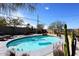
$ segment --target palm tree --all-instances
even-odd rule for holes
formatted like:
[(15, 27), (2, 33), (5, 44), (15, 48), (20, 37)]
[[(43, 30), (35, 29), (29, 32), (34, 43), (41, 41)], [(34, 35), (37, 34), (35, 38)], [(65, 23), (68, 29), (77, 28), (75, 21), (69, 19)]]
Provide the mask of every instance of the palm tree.
[[(3, 15), (9, 15), (10, 16), (11, 13), (18, 11), (18, 9), (23, 9), (24, 8), (29, 11), (32, 12), (34, 12), (36, 9), (36, 4), (28, 3), (0, 3), (0, 10), (1, 14), (6, 13)], [(10, 19), (10, 17), (7, 17), (11, 20), (9, 21), (13, 21)]]
[[(10, 16), (11, 14), (11, 13), (19, 11), (17, 10), (19, 9), (23, 9), (24, 8), (28, 11), (32, 13), (33, 12), (36, 10), (36, 4), (28, 3), (1, 3), (0, 6), (0, 13), (4, 15), (9, 15)], [(9, 16), (8, 19), (8, 24), (7, 25), (11, 26), (11, 25), (15, 26), (13, 28), (13, 33), (12, 36), (15, 32), (15, 28), (17, 25), (21, 25), (22, 24), (22, 20), (20, 19), (13, 19), (10, 17)], [(7, 19), (6, 20), (7, 22)]]
[[(0, 14), (6, 15), (10, 15), (7, 17), (9, 18), (9, 22), (13, 21), (12, 20), (10, 16), (11, 14), (11, 13), (19, 11), (17, 10), (19, 9), (23, 9), (24, 8), (29, 11), (32, 12), (34, 12), (36, 9), (36, 4), (28, 3), (0, 3)], [(7, 22), (7, 19), (6, 20)]]
[(18, 11), (18, 9), (26, 7), (25, 8), (25, 9), (30, 11), (33, 12), (36, 8), (35, 9), (36, 4), (28, 3), (0, 3), (0, 12), (3, 14), (9, 15), (13, 12)]
[[(2, 14), (5, 13), (4, 15), (9, 15), (10, 16), (11, 13), (18, 11), (18, 9), (23, 9), (24, 7), (27, 11), (34, 12), (36, 10), (36, 6), (35, 8), (36, 4), (28, 3), (1, 3), (0, 6), (0, 11)], [(12, 19), (9, 17), (7, 18), (9, 18), (9, 22), (8, 25), (13, 25), (14, 27), (14, 29), (17, 25), (21, 25), (22, 21), (21, 23), (22, 20), (18, 19)]]
[[(28, 3), (0, 3), (0, 12), (3, 13), (4, 11), (5, 14), (3, 15), (7, 14), (5, 15), (10, 15), (11, 13), (19, 11), (17, 10), (19, 9), (23, 9), (24, 8), (29, 11), (32, 12), (34, 12), (36, 9), (36, 4)], [(8, 17), (9, 19), (11, 18), (9, 17)]]

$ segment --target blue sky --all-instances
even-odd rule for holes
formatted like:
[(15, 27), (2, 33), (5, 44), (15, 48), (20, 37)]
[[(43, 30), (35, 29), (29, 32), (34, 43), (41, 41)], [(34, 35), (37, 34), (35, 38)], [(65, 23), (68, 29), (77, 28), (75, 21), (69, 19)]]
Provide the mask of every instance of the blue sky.
[[(27, 11), (24, 9), (20, 9), (17, 13), (17, 15), (22, 17), (31, 18), (29, 19), (24, 19), (25, 24), (26, 23), (30, 23), (30, 24), (35, 26), (36, 25), (36, 21), (32, 19), (36, 19), (37, 18), (37, 14), (39, 14), (39, 17), (40, 23), (43, 23), (47, 29), (47, 25), (48, 27), (50, 23), (51, 25), (52, 22), (59, 21), (65, 22), (68, 26), (68, 28), (79, 28), (79, 4), (75, 3), (76, 4), (71, 3), (73, 4), (69, 3), (71, 4), (65, 3), (56, 3), (58, 4), (54, 3), (50, 4), (46, 3), (39, 3), (41, 4), (37, 4), (36, 9), (37, 7), (36, 12), (37, 13), (31, 13)], [(15, 14), (14, 13), (14, 15), (15, 15)]]

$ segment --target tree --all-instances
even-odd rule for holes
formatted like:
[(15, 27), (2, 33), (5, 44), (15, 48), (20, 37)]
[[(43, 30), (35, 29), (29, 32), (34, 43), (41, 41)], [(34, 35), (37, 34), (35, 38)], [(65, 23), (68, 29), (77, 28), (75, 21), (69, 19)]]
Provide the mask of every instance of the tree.
[(52, 23), (51, 23), (48, 28), (49, 29), (54, 30), (56, 33), (58, 37), (58, 32), (59, 34), (62, 30), (64, 25), (64, 23), (60, 21), (56, 21)]
[(28, 23), (27, 25), (26, 23), (26, 33), (24, 34), (30, 34), (31, 33), (31, 29), (30, 26), (32, 26)]
[[(0, 6), (0, 10), (1, 14), (5, 15), (9, 15), (10, 16), (11, 14), (11, 13), (19, 11), (17, 10), (19, 9), (24, 9), (24, 8), (30, 12), (34, 12), (36, 10), (36, 6), (35, 8), (36, 4), (28, 3), (1, 3)], [(18, 19), (11, 19), (11, 17), (8, 17), (9, 19), (9, 23), (7, 24), (11, 26), (12, 25), (13, 25), (15, 29), (16, 26), (21, 24), (22, 22)]]
[(6, 26), (7, 24), (6, 19), (4, 17), (0, 17), (0, 26)]
[(38, 24), (37, 27), (37, 33), (42, 33), (42, 31), (44, 27), (44, 25), (42, 24)]
[(42, 24), (38, 24), (37, 27), (39, 29), (43, 29), (44, 27), (44, 25)]
[(12, 35), (13, 35), (17, 32), (15, 31), (17, 26), (19, 26), (23, 24), (23, 20), (19, 18), (13, 19), (13, 18), (9, 20), (8, 24), (9, 26), (13, 26), (13, 28)]
[(25, 26), (29, 28), (30, 28), (30, 24), (29, 23)]
[(0, 11), (2, 14), (9, 15), (14, 12), (17, 11), (19, 10), (17, 9), (23, 9), (25, 6), (25, 9), (30, 11), (33, 12), (36, 8), (35, 9), (36, 4), (28, 3), (0, 3)]
[(31, 28), (31, 33), (34, 34), (36, 33), (36, 27), (35, 29), (32, 25), (31, 27), (30, 30)]
[[(10, 22), (9, 24), (12, 22), (12, 20), (10, 16), (11, 16), (11, 13), (16, 12), (18, 11), (18, 9), (23, 9), (23, 8), (29, 11), (29, 12), (34, 12), (36, 10), (36, 4), (32, 4), (32, 3), (0, 3), (0, 13), (3, 14), (4, 16), (6, 15), (6, 16), (8, 16), (9, 19), (9, 22)], [(7, 21), (7, 19), (5, 19)], [(14, 19), (13, 21), (15, 21)], [(8, 15), (9, 15), (9, 16)]]
[[(19, 9), (23, 9), (24, 8), (29, 11), (32, 12), (34, 12), (36, 9), (36, 4), (28, 3), (0, 3), (0, 12), (4, 15), (9, 15), (10, 16), (11, 13), (19, 11), (17, 10)], [(13, 21), (13, 22), (17, 20), (13, 20), (10, 19), (11, 17), (8, 17), (11, 24), (12, 22)]]
[(7, 24), (14, 26), (12, 27), (17, 27), (17, 25), (22, 25), (23, 24), (23, 20), (19, 18), (15, 19), (9, 20), (9, 23)]
[(35, 33), (35, 28), (28, 23), (26, 26), (26, 34), (31, 34)]

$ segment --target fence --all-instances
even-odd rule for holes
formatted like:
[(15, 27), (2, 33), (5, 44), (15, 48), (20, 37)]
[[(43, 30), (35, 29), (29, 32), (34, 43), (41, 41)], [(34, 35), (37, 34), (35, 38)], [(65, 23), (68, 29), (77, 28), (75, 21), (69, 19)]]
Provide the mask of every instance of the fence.
[(0, 26), (0, 35), (15, 35), (13, 34), (18, 35), (27, 34), (28, 31), (29, 30), (24, 27), (23, 28), (21, 27), (6, 27)]

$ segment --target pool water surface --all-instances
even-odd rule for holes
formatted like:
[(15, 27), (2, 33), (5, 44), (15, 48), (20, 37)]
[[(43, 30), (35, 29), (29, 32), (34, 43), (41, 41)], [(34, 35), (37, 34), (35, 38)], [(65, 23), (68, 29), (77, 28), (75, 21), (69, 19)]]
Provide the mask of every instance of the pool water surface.
[(27, 37), (16, 39), (7, 43), (7, 47), (9, 48), (14, 47), (15, 51), (26, 51), (24, 52), (29, 51), (33, 51), (38, 50), (42, 48), (48, 47), (48, 46), (53, 44), (59, 41), (60, 39), (56, 37), (45, 35), (47, 36), (45, 36), (39, 35), (41, 36), (37, 36)]

